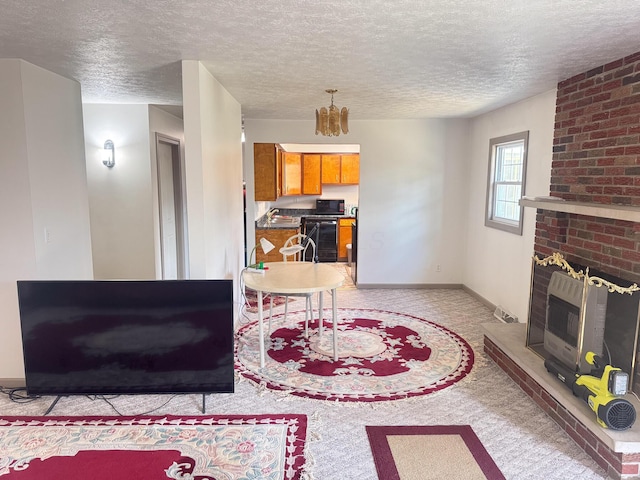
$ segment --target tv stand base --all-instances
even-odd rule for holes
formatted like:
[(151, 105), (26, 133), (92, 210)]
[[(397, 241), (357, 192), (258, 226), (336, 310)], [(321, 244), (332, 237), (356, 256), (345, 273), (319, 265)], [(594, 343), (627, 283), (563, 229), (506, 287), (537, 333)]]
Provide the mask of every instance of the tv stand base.
[(62, 396), (58, 395), (49, 407), (44, 414), (44, 416), (48, 415), (53, 409), (58, 402), (62, 397)]
[[(47, 415), (51, 412), (58, 402), (62, 397), (63, 396), (58, 395), (48, 408), (44, 414), (45, 417)], [(206, 413), (206, 393), (202, 393), (202, 402), (201, 413), (204, 414)]]

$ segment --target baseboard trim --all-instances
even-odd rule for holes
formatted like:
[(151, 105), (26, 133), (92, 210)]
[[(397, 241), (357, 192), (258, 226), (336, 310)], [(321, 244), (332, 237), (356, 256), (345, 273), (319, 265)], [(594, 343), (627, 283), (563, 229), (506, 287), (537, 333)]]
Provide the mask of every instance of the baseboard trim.
[(358, 283), (357, 286), (358, 289), (462, 289), (464, 285), (460, 284), (368, 284)]
[(493, 311), (498, 307), (480, 295), (476, 292), (465, 285), (463, 285), (462, 288), (464, 291), (482, 303), (486, 306), (492, 311)]
[(7, 388), (25, 388), (26, 386), (26, 381), (25, 379), (17, 378), (0, 378), (0, 386)]

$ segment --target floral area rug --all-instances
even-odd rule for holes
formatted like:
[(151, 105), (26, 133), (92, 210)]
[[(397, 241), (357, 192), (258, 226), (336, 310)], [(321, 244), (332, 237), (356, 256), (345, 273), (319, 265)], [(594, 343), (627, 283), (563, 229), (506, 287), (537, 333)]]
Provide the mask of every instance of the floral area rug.
[[(257, 292), (247, 288), (245, 291), (246, 307), (246, 311), (253, 313), (258, 313)], [(273, 295), (273, 307), (278, 306), (284, 304), (287, 299), (282, 296)], [(271, 296), (266, 296), (268, 297), (263, 297), (263, 309), (267, 313), (270, 306), (270, 302)], [(293, 297), (289, 297), (288, 300), (290, 302), (296, 300)]]
[(0, 479), (15, 480), (105, 480), (109, 479), (128, 480), (151, 479), (210, 480), (256, 479), (291, 480), (303, 478), (305, 445), (307, 430), (307, 417), (303, 415), (258, 415), (254, 416), (142, 417), (0, 417)]
[(461, 380), (471, 371), (474, 361), (474, 351), (464, 339), (441, 325), (414, 316), (380, 310), (339, 308), (338, 313), (338, 361), (333, 362), (333, 336), (331, 324), (331, 309), (325, 309), (324, 334), (319, 336), (317, 315), (310, 325), (309, 338), (304, 338), (304, 311), (290, 312), (285, 323), (283, 314), (274, 315), (272, 333), (265, 343), (267, 354), (265, 368), (260, 368), (259, 357), (258, 322), (252, 322), (240, 328), (236, 335), (236, 369), (241, 375), (266, 388), (303, 397), (336, 401), (374, 402), (400, 399), (429, 394), (443, 389)]

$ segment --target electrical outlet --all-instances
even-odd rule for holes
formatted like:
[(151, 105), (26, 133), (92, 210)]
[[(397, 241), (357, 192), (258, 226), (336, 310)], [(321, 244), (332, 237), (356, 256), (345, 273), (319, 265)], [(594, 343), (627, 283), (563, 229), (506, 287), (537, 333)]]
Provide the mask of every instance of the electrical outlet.
[(436, 270), (437, 272), (441, 272), (441, 265), (439, 264), (436, 265)]
[(44, 240), (47, 244), (51, 242), (51, 238), (50, 231), (46, 226), (44, 229)]

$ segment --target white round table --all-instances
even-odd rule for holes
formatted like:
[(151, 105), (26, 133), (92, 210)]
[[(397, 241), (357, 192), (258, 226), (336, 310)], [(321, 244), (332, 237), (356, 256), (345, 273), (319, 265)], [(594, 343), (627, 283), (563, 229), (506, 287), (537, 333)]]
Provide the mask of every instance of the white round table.
[(264, 264), (265, 268), (265, 273), (256, 273), (246, 270), (242, 272), (244, 284), (257, 292), (259, 330), (260, 364), (264, 368), (265, 358), (262, 293), (284, 294), (319, 293), (319, 336), (323, 332), (323, 291), (331, 291), (332, 297), (332, 314), (334, 361), (338, 360), (337, 337), (337, 298), (336, 291), (344, 282), (344, 277), (335, 267), (329, 264), (306, 262), (273, 262)]

